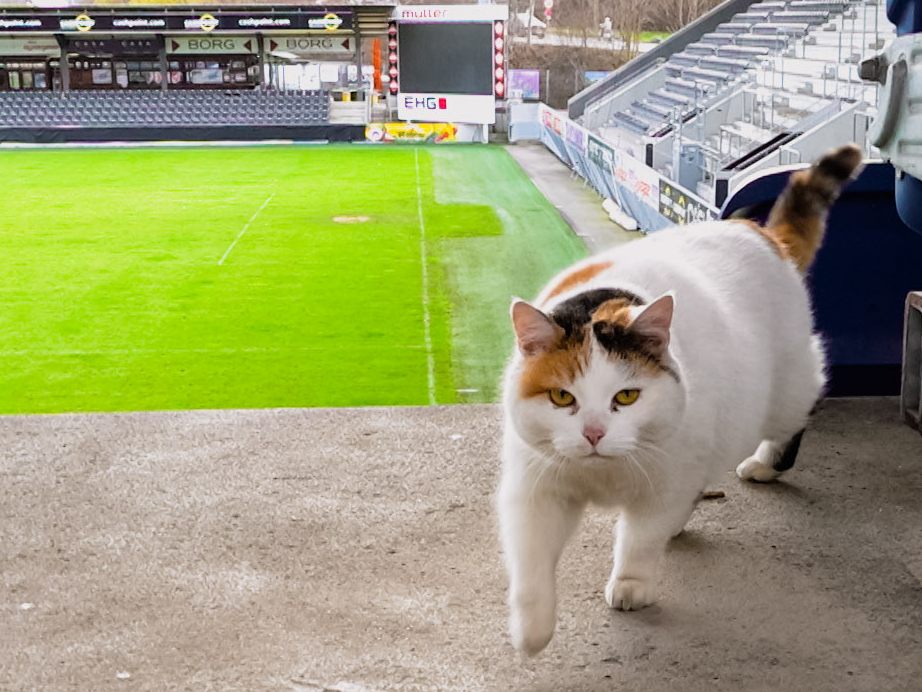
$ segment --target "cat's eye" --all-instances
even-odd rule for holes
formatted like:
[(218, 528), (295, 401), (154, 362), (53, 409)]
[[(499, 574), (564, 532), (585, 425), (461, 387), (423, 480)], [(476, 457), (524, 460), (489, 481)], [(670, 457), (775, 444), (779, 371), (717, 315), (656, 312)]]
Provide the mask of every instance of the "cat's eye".
[(614, 397), (614, 403), (623, 406), (629, 406), (636, 402), (640, 394), (640, 389), (625, 389), (618, 392)]
[(548, 390), (548, 395), (551, 402), (558, 407), (567, 407), (572, 406), (575, 402), (575, 397), (569, 392), (563, 389), (557, 388)]

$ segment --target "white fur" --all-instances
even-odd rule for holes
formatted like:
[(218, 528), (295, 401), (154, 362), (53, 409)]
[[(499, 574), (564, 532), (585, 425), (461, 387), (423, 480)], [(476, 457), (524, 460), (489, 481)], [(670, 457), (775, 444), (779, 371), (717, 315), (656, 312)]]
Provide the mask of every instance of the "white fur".
[[(713, 478), (739, 464), (738, 473), (744, 479), (769, 480), (778, 475), (771, 467), (786, 442), (803, 427), (824, 386), (823, 352), (814, 336), (809, 298), (801, 276), (791, 262), (783, 261), (763, 237), (744, 224), (710, 222), (664, 231), (588, 259), (585, 264), (609, 259), (613, 265), (586, 283), (548, 301), (545, 296), (560, 279), (553, 280), (534, 304), (547, 313), (562, 300), (592, 288), (610, 287), (630, 290), (648, 302), (670, 291), (676, 299), (668, 355), (681, 383), (665, 373), (654, 375), (605, 356), (596, 344), (585, 373), (567, 388), (580, 404), (574, 409), (555, 408), (545, 397), (520, 398), (517, 387), (524, 356), (516, 350), (505, 374), (503, 472), (497, 498), (502, 540), (509, 577), (510, 630), (515, 647), (531, 655), (551, 641), (556, 621), (555, 569), (562, 550), (588, 502), (618, 508), (613, 570), (604, 594), (610, 606), (627, 610), (642, 608), (654, 600), (658, 562), (669, 538), (682, 530), (701, 492)], [(642, 389), (636, 404), (611, 411), (612, 396), (625, 387)], [(581, 434), (585, 425), (601, 426), (607, 431), (595, 450)]]

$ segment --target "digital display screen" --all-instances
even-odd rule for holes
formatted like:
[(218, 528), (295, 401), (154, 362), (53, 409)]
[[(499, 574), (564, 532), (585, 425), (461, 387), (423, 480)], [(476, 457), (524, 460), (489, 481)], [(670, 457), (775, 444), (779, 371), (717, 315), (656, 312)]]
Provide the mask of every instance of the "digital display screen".
[(493, 95), (493, 26), (491, 22), (476, 23), (401, 24), (399, 28), (398, 47), (400, 72), (399, 77), (400, 91), (404, 93), (423, 93)]

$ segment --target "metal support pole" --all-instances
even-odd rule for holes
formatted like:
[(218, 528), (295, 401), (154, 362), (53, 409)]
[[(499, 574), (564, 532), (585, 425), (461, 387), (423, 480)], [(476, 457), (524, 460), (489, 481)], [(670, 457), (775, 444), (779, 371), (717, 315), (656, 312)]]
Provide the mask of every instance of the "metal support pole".
[(61, 87), (63, 92), (68, 92), (70, 89), (70, 81), (69, 66), (67, 56), (66, 41), (62, 38), (58, 40), (61, 47), (59, 66), (61, 77)]
[[(363, 46), (361, 36), (357, 31), (354, 36), (355, 44), (355, 64), (357, 72), (356, 79), (356, 96), (364, 101), (366, 100), (370, 101), (370, 94), (365, 92), (364, 87), (363, 64)], [(366, 103), (366, 108), (370, 104)]]
[(257, 37), (258, 65), (259, 75), (258, 74), (257, 84), (260, 90), (265, 90), (265, 75), (266, 67), (265, 44), (265, 39), (262, 34), (258, 34)]
[(362, 69), (363, 61), (363, 47), (361, 35), (357, 33), (354, 35), (355, 45), (355, 63), (357, 70), (357, 80), (360, 85), (363, 79)]
[(161, 83), (160, 88), (162, 92), (166, 92), (168, 89), (169, 78), (170, 74), (168, 60), (166, 52), (166, 42), (164, 39), (164, 45), (160, 47), (158, 55), (159, 61), (159, 66), (161, 77)]

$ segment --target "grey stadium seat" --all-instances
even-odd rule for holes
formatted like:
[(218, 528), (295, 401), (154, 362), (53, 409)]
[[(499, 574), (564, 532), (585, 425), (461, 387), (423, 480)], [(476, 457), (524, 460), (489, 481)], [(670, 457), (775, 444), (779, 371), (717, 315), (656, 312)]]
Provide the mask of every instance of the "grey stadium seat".
[(59, 93), (41, 92), (0, 92), (0, 127), (36, 127), (191, 126), (321, 124), (329, 119), (329, 94), (323, 91), (273, 92), (216, 90), (205, 92), (182, 91), (168, 92), (153, 91), (141, 92), (104, 91)]

